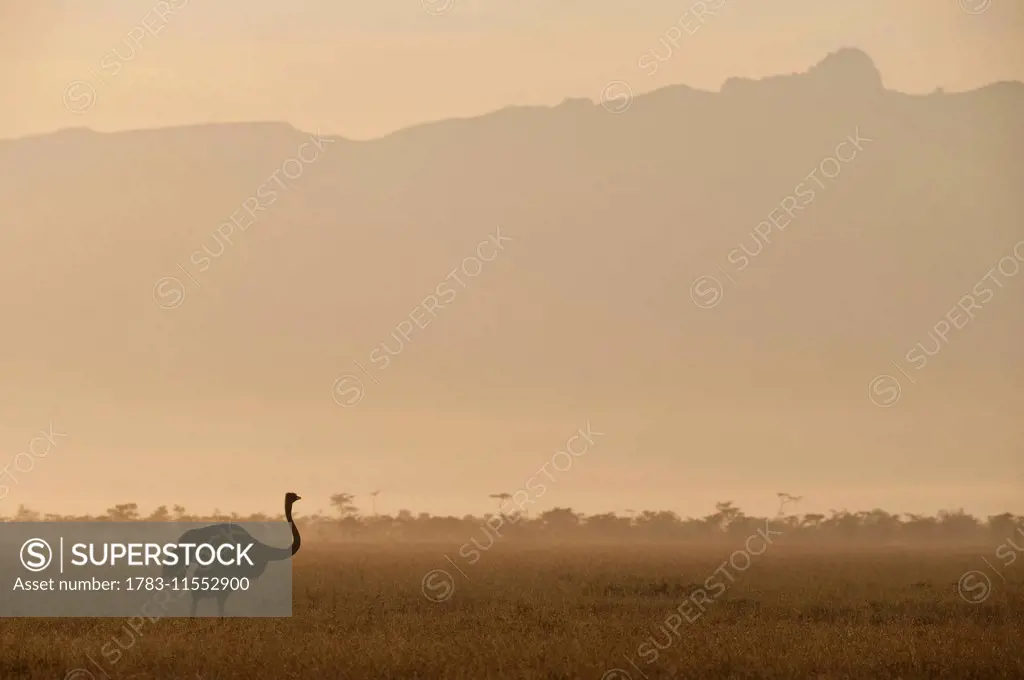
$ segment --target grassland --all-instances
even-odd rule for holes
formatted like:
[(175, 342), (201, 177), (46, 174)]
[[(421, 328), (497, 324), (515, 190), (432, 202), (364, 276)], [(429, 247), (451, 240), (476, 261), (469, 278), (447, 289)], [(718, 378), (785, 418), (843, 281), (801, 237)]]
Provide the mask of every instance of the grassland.
[[(453, 546), (355, 545), (328, 550), (305, 547), (295, 559), (294, 614), (290, 619), (165, 619), (145, 623), (137, 635), (129, 632), (123, 619), (8, 619), (0, 623), (0, 677), (4, 680), (62, 680), (75, 668), (86, 669), (68, 680), (115, 678), (127, 680), (250, 680), (300, 678), (590, 679), (697, 678), (798, 678), (803, 679), (1024, 678), (1024, 563), (991, 575), (992, 592), (982, 603), (968, 603), (958, 594), (957, 581), (966, 570), (986, 570), (984, 550), (844, 550), (777, 545), (755, 557), (697, 617), (685, 602), (733, 552), (731, 547), (530, 548), (498, 543), (471, 566)], [(119, 638), (121, 656), (113, 664), (100, 650)], [(692, 620), (673, 620), (676, 632), (666, 632), (665, 621), (678, 611), (690, 611)], [(663, 648), (652, 662), (652, 635)]]

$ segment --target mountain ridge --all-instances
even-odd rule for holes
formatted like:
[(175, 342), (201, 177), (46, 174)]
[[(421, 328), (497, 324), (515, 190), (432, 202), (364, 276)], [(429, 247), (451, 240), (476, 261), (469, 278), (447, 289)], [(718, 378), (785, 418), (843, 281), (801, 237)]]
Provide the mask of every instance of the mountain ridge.
[[(708, 488), (850, 489), (950, 490), (973, 486), (975, 497), (1005, 507), (1005, 481), (1020, 472), (1020, 385), (1024, 383), (1024, 275), (1013, 274), (1024, 212), (1024, 87), (998, 85), (964, 94), (910, 95), (881, 89), (867, 61), (845, 53), (812, 75), (753, 82), (712, 93), (681, 86), (639, 95), (617, 115), (597, 103), (510, 108), (476, 118), (427, 123), (368, 142), (316, 137), (284, 123), (219, 125), (120, 133), (69, 132), (0, 143), (0, 407), (10, 422), (54, 422), (69, 438), (40, 480), (96, 498), (151, 481), (136, 460), (156, 455), (166, 489), (215, 498), (242, 461), (270, 486), (295, 473), (306, 489), (334, 477), (405, 475), (411, 488), (452, 489), (453, 471), (478, 483), (524, 479), (575, 429), (588, 422), (609, 435), (564, 480), (610, 498), (627, 482), (670, 498)], [(886, 376), (900, 383), (899, 403), (880, 409), (869, 386)], [(112, 472), (86, 491), (78, 487), (98, 469)], [(359, 383), (365, 400), (341, 405)]]
[[(741, 347), (754, 328), (776, 352), (795, 353), (805, 337), (781, 324), (801, 324), (801, 309), (824, 304), (798, 285), (801, 276), (861, 276), (857, 267), (875, 267), (883, 276), (832, 294), (852, 305), (843, 315), (826, 314), (812, 333), (824, 347), (856, 331), (851, 319), (877, 324), (876, 314), (895, 314), (892, 327), (848, 352), (865, 355), (869, 346), (904, 353), (925, 332), (977, 269), (1015, 242), (1021, 141), (1012, 123), (1024, 112), (1024, 86), (994, 85), (964, 94), (908, 95), (885, 90), (870, 57), (854, 49), (832, 53), (800, 75), (762, 79), (717, 93), (676, 85), (637, 96), (619, 116), (576, 99), (554, 107), (509, 107), (482, 116), (425, 123), (365, 142), (334, 138), (255, 226), (224, 244), (215, 231), (312, 135), (283, 122), (214, 124), (113, 133), (66, 132), (0, 143), (0, 207), (18, 218), (0, 239), (7, 253), (23, 253), (0, 274), (0, 303), (23, 316), (30, 292), (64, 309), (34, 321), (55, 330), (63, 319), (104, 319), (121, 333), (81, 332), (78, 365), (92, 352), (146, 361), (134, 347), (176, 346), (174, 355), (204, 365), (221, 361), (201, 346), (238, 343), (250, 332), (277, 352), (302, 352), (326, 374), (350, 352), (368, 351), (481, 240), (500, 225), (521, 242), (524, 261), (497, 259), (492, 267), (514, 269), (465, 292), (466, 325), (434, 326), (417, 345), (444, 356), (446, 365), (461, 356), (489, 372), (478, 345), (514, 318), (527, 335), (512, 343), (520, 376), (576, 382), (602, 364), (602, 350), (570, 348), (538, 322), (599, 333), (600, 295), (614, 299), (622, 328), (601, 341), (621, 356), (637, 352), (643, 336), (688, 337), (692, 350)], [(858, 133), (873, 141), (827, 185), (786, 230), (773, 229), (766, 244), (752, 230), (840, 143)], [(693, 308), (687, 289), (696, 276), (713, 274), (743, 244), (758, 251), (726, 305), (710, 312)], [(191, 285), (180, 266), (198, 281), (182, 310), (163, 311), (149, 299), (158, 278), (172, 275)], [(98, 270), (100, 295), (155, 322), (153, 329), (97, 307), (90, 292), (71, 283)], [(934, 257), (948, 273), (937, 302), (921, 258)], [(966, 224), (985, 216), (972, 233), (951, 226), (942, 233), (946, 243), (917, 242), (955, 217)], [(9, 350), (69, 354), (55, 339), (33, 348), (9, 337)], [(653, 377), (672, 353), (665, 338), (643, 373)], [(489, 297), (506, 304), (508, 320), (480, 308)], [(551, 346), (568, 353), (560, 363), (538, 358)], [(601, 273), (625, 278), (630, 293), (620, 300), (615, 282)], [(331, 319), (330, 308), (352, 317), (354, 329)], [(1021, 320), (1013, 313), (997, 322), (1013, 328)], [(695, 324), (677, 309), (708, 315)], [(822, 94), (846, 89), (851, 94), (838, 100)], [(526, 295), (543, 300), (550, 311), (540, 310)], [(210, 271), (197, 272), (195, 262), (210, 261)], [(285, 368), (261, 365), (267, 375)], [(957, 191), (973, 197), (957, 204)]]
[[(771, 75), (761, 78), (732, 77), (725, 80), (718, 90), (695, 88), (684, 83), (672, 84), (632, 96), (632, 104), (645, 103), (653, 99), (665, 99), (682, 95), (694, 96), (732, 94), (739, 90), (745, 91), (752, 87), (773, 87), (790, 82), (805, 84), (819, 83), (828, 88), (830, 84), (840, 80), (845, 84), (862, 83), (861, 93), (874, 91), (916, 98), (933, 96), (940, 94), (950, 97), (988, 92), (1020, 96), (1024, 95), (1024, 83), (1017, 81), (996, 81), (970, 90), (933, 92), (925, 94), (908, 93), (884, 88), (881, 74), (871, 57), (863, 50), (853, 47), (843, 47), (829, 53), (815, 64), (810, 65), (806, 71)], [(111, 131), (97, 131), (83, 125), (14, 138), (0, 138), (0, 143), (58, 135), (90, 133), (100, 135), (169, 131), (199, 131), (237, 127), (281, 129), (299, 136), (316, 132), (302, 130), (285, 121), (255, 120), (217, 123), (201, 123)], [(593, 112), (601, 109), (601, 101), (582, 97), (568, 97), (558, 104), (548, 105), (511, 105), (479, 114), (423, 122), (408, 126), (377, 137), (361, 140), (347, 138), (337, 133), (327, 133), (335, 140), (348, 143), (372, 143), (426, 127), (466, 122), (519, 112), (544, 112), (589, 104)]]

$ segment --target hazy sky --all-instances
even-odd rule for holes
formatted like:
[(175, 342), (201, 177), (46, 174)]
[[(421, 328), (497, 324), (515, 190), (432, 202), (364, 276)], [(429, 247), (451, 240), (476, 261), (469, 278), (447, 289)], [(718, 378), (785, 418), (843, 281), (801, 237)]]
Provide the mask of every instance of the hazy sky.
[[(286, 4), (264, 0), (168, 0), (163, 5), (153, 0), (38, 0), (0, 3), (0, 81), (13, 102), (0, 117), (0, 138), (78, 126), (109, 130), (217, 121), (286, 120), (302, 129), (319, 129), (348, 138), (371, 138), (423, 121), (477, 114), (515, 104), (556, 104), (569, 96), (596, 99), (608, 80), (625, 80), (637, 93), (676, 83), (712, 90), (732, 76), (754, 77), (802, 71), (838, 47), (855, 46), (868, 51), (884, 75), (887, 88), (906, 91), (965, 90), (997, 80), (1024, 80), (1024, 6), (1010, 0), (706, 0), (713, 13), (697, 19), (700, 3), (660, 0), (633, 2), (606, 0), (432, 0), (433, 15), (417, 0), (370, 3), (351, 0), (295, 0)], [(81, 79), (97, 90), (95, 105), (77, 116), (63, 105), (64, 88)], [(660, 38), (676, 34), (671, 57), (652, 74), (637, 63), (651, 48), (668, 53)], [(989, 3), (986, 10), (974, 16), (961, 9)]]
[[(0, 3), (0, 82), (8, 102), (0, 116), (0, 139), (78, 127), (109, 131), (212, 122), (276, 120), (357, 140), (377, 137), (416, 123), (479, 114), (511, 105), (555, 105), (567, 98), (597, 99), (608, 81), (626, 81), (636, 94), (679, 83), (714, 91), (730, 76), (751, 78), (805, 71), (831, 51), (850, 45), (869, 52), (889, 89), (917, 92), (969, 90), (995, 81), (1024, 79), (1024, 6), (1013, 0), (994, 0), (978, 14), (985, 0), (705, 0), (714, 13), (697, 20), (691, 2), (583, 0), (448, 0), (369, 3), (346, 0), (165, 0), (36, 0)], [(808, 398), (799, 425), (766, 393), (736, 395), (704, 395), (679, 416), (683, 432), (651, 431), (650, 405), (676, 385), (644, 386), (650, 399), (629, 410), (598, 389), (583, 403), (551, 394), (543, 414), (511, 398), (443, 405), (466, 416), (451, 450), (402, 456), (419, 431), (441, 440), (447, 429), (424, 404), (402, 403), (401, 389), (359, 408), (358, 423), (342, 432), (337, 407), (319, 391), (317, 405), (286, 406), (241, 398), (226, 404), (216, 392), (195, 394), (176, 414), (189, 425), (173, 442), (154, 428), (164, 405), (159, 396), (146, 403), (98, 392), (77, 410), (62, 402), (62, 395), (90, 390), (88, 379), (69, 372), (49, 382), (33, 382), (33, 367), (23, 366), (20, 382), (0, 383), (0, 405), (21, 409), (0, 422), (0, 467), (49, 421), (70, 435), (7, 498), (0, 501), (0, 515), (24, 502), (40, 510), (97, 511), (114, 502), (184, 503), (194, 509), (275, 510), (286, 485), (308, 499), (304, 511), (327, 507), (328, 494), (344, 490), (361, 495), (380, 486), (379, 509), (461, 513), (491, 509), (485, 494), (519, 489), (588, 420), (607, 435), (541, 505), (572, 505), (586, 511), (663, 508), (694, 515), (711, 512), (715, 501), (733, 498), (750, 511), (772, 512), (776, 490), (815, 497), (801, 511), (874, 508), (925, 512), (962, 505), (981, 514), (1021, 508), (1022, 467), (995, 470), (954, 462), (976, 443), (955, 427), (971, 418), (991, 446), (1020, 439), (1009, 405), (977, 404), (967, 395), (907, 404), (889, 422), (860, 393), (827, 405)], [(892, 475), (845, 452), (826, 462), (817, 454), (864, 433), (862, 417), (874, 419), (872, 435), (889, 447), (922, 450), (943, 461), (942, 472), (921, 483), (919, 461), (888, 459)], [(236, 483), (216, 501), (203, 481), (211, 450), (243, 465), (258, 447), (260, 464), (273, 471), (252, 484)], [(764, 461), (728, 455), (724, 439), (752, 446), (769, 438), (777, 444)], [(140, 467), (166, 465), (151, 481), (153, 495), (137, 482)], [(775, 368), (739, 358), (733, 367), (737, 376)], [(823, 488), (812, 463), (844, 481)], [(935, 423), (926, 433), (906, 427), (904, 417)], [(643, 65), (653, 49), (663, 57), (655, 73)], [(685, 448), (686, 467), (668, 465)], [(182, 453), (188, 436), (203, 445)], [(382, 327), (359, 331), (377, 337)]]

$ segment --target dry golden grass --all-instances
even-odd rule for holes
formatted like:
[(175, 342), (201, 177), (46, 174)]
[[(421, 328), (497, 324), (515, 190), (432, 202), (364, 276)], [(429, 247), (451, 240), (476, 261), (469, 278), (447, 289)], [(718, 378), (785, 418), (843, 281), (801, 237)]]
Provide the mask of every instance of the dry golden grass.
[[(968, 604), (957, 595), (957, 580), (968, 569), (985, 569), (982, 550), (841, 552), (777, 545), (758, 557), (696, 621), (683, 623), (654, 663), (638, 657), (638, 646), (652, 635), (663, 641), (665, 619), (728, 557), (733, 548), (530, 548), (498, 543), (471, 567), (452, 546), (351, 546), (324, 551), (306, 547), (295, 559), (294, 614), (291, 619), (168, 619), (145, 623), (137, 637), (126, 631), (123, 619), (16, 619), (0, 623), (0, 677), (4, 680), (61, 680), (74, 668), (85, 668), (96, 678), (175, 680), (248, 680), (296, 678), (450, 678), (480, 680), (487, 678), (623, 680), (626, 676), (605, 673), (620, 667), (634, 680), (649, 678), (904, 678), (1024, 678), (1024, 567), (1014, 564), (993, 579), (992, 595), (982, 604)], [(422, 577), (433, 569), (444, 569), (454, 577), (454, 595), (446, 602), (432, 602), (423, 595)], [(113, 665), (99, 651), (116, 636), (126, 648)], [(462, 574), (442, 556), (446, 551), (466, 574)]]

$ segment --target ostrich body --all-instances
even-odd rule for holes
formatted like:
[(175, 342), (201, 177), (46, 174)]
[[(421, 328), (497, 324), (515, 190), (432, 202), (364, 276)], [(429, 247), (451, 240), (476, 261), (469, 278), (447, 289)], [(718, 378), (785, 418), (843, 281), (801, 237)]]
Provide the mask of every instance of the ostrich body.
[[(179, 544), (193, 543), (198, 544), (207, 543), (216, 547), (225, 543), (242, 546), (252, 544), (253, 546), (248, 555), (253, 564), (226, 566), (215, 562), (205, 567), (199, 567), (195, 570), (194, 575), (217, 578), (222, 577), (246, 577), (254, 580), (263, 574), (269, 562), (290, 559), (301, 547), (301, 536), (292, 517), (292, 504), (302, 498), (291, 491), (285, 495), (285, 517), (290, 525), (293, 539), (291, 547), (279, 548), (269, 546), (257, 540), (242, 527), (236, 524), (217, 524), (186, 531), (178, 540)], [(219, 616), (224, 616), (224, 608), (231, 591), (225, 590), (212, 591), (200, 590), (189, 590), (192, 600), (189, 616), (195, 616), (199, 600), (206, 598), (216, 598)], [(164, 578), (172, 578), (186, 576), (189, 567), (180, 565), (164, 568)]]

